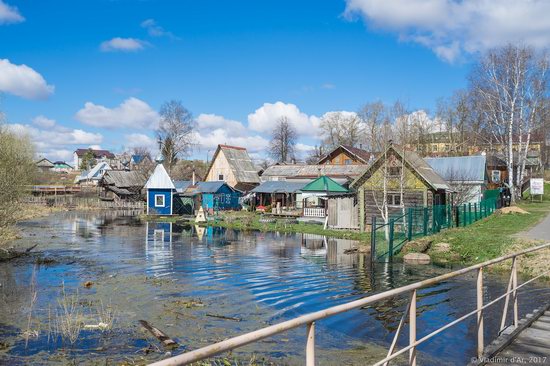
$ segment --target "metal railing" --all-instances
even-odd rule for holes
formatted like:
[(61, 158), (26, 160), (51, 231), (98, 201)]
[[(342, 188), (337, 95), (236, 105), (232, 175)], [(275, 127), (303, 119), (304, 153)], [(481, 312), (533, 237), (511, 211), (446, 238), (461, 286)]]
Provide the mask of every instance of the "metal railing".
[[(484, 330), (484, 314), (486, 309), (505, 298), (499, 334), (506, 328), (506, 322), (510, 300), (513, 305), (513, 326), (517, 328), (519, 320), (518, 297), (518, 289), (523, 287), (550, 272), (547, 271), (519, 285), (517, 274), (518, 264), (517, 257), (550, 247), (550, 242), (515, 253), (503, 256), (465, 268), (384, 292), (308, 314), (229, 339), (186, 353), (153, 363), (154, 366), (166, 366), (185, 365), (223, 353), (302, 326), (306, 326), (306, 366), (315, 366), (315, 322), (338, 314), (369, 305), (382, 300), (401, 295), (408, 294), (410, 298), (408, 305), (401, 319), (386, 357), (374, 364), (375, 366), (388, 365), (390, 361), (409, 351), (408, 365), (416, 365), (417, 356), (416, 351), (417, 346), (455, 325), (472, 316), (477, 315), (477, 357), (481, 358), (485, 349)], [(417, 291), (421, 289), (477, 270), (476, 293), (476, 309), (452, 321), (417, 340), (416, 318), (417, 314)], [(512, 259), (510, 278), (506, 292), (488, 303), (484, 304), (483, 299), (483, 274), (485, 267)], [(398, 339), (408, 318), (409, 327), (409, 345), (395, 352)]]

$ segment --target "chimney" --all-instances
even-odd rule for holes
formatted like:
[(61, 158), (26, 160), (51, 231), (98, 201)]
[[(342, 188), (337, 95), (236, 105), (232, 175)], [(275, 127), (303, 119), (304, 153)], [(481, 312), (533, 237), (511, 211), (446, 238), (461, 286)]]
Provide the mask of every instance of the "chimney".
[(192, 175), (192, 186), (195, 186), (196, 182), (195, 168), (194, 170), (193, 168)]
[(361, 142), (359, 145), (359, 149), (363, 150), (361, 149), (363, 149), (363, 145)]

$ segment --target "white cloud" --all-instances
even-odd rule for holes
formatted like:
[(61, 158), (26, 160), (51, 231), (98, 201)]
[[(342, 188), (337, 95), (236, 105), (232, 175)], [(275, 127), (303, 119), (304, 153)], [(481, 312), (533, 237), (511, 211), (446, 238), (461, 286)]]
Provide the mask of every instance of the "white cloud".
[(154, 110), (145, 102), (136, 98), (132, 97), (127, 99), (118, 106), (114, 108), (110, 108), (90, 102), (86, 102), (83, 108), (76, 113), (75, 118), (79, 121), (85, 124), (97, 127), (112, 128), (141, 128), (154, 129), (158, 126), (159, 117), (158, 113)]
[(21, 65), (12, 64), (8, 59), (0, 59), (0, 92), (5, 92), (28, 99), (44, 99), (51, 95), (54, 91), (54, 85), (48, 85), (44, 78), (37, 72), (33, 69), (23, 64)]
[[(14, 132), (27, 135), (33, 142), (35, 146), (37, 154), (43, 156), (56, 160), (63, 160), (70, 159), (73, 150), (68, 149), (67, 147), (73, 147), (85, 145), (97, 145), (103, 141), (103, 136), (99, 133), (88, 132), (81, 129), (73, 129), (57, 125), (55, 121), (39, 116), (48, 121), (53, 122), (53, 125), (45, 128), (39, 128), (26, 124), (9, 124), (8, 128)], [(37, 119), (35, 117), (33, 124)]]
[(305, 153), (312, 151), (315, 149), (315, 146), (310, 145), (302, 143), (297, 143), (295, 147), (298, 152)]
[(127, 38), (115, 37), (110, 40), (102, 42), (100, 45), (100, 50), (103, 52), (118, 52), (116, 51), (125, 52), (135, 52), (143, 50), (148, 44), (147, 42), (138, 39), (132, 38)]
[(126, 148), (143, 147), (147, 147), (149, 150), (154, 151), (158, 150), (158, 145), (156, 139), (153, 138), (145, 134), (139, 133), (133, 133), (125, 135), (126, 143)]
[(275, 103), (265, 103), (253, 113), (248, 115), (248, 125), (251, 130), (266, 133), (270, 133), (275, 126), (278, 120), (282, 117), (287, 117), (289, 121), (293, 126), (298, 134), (310, 136), (317, 135), (320, 121), (318, 117), (314, 116), (310, 116), (300, 111), (296, 105), (289, 103), (284, 103), (279, 101)]
[(257, 133), (254, 133), (240, 122), (235, 120), (227, 119), (223, 116), (212, 114), (200, 114), (197, 118), (197, 139), (199, 146), (203, 149), (215, 149), (218, 144), (225, 144), (244, 147), (251, 152), (259, 152), (265, 150), (269, 142), (266, 138)]
[(167, 37), (173, 40), (179, 40), (179, 37), (175, 36), (172, 32), (167, 31), (162, 27), (153, 19), (146, 19), (141, 23), (141, 27), (147, 29), (149, 35), (153, 37)]
[(0, 0), (0, 24), (6, 24), (19, 23), (24, 21), (25, 19), (20, 13), (16, 7), (8, 5), (2, 0)]
[(550, 47), (550, 17), (543, 14), (550, 14), (550, 2), (545, 0), (502, 0), (498, 1), (488, 0), (377, 0), (346, 0), (347, 5), (345, 15), (350, 16), (358, 13), (373, 27), (397, 33), (401, 40), (416, 42), (430, 48), (441, 58), (447, 61), (454, 61), (463, 52), (472, 53), (511, 43), (519, 43), (541, 48)]
[(55, 126), (56, 122), (55, 120), (51, 119), (48, 118), (42, 115), (40, 115), (34, 118), (33, 117), (32, 123), (37, 126), (43, 128), (51, 128)]

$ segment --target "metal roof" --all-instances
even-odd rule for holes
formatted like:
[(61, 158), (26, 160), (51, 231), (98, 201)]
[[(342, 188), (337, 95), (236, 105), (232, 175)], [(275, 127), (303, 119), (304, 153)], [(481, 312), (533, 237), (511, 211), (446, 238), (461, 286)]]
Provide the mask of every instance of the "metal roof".
[(326, 176), (321, 176), (308, 184), (301, 189), (301, 191), (306, 192), (340, 192), (338, 193), (348, 192), (348, 190), (330, 178)]
[(145, 188), (150, 189), (176, 189), (170, 177), (162, 164), (157, 164), (153, 173), (149, 178), (146, 183)]
[(356, 164), (358, 165), (332, 165), (328, 164), (318, 165), (306, 165), (296, 164), (294, 165), (274, 165), (269, 167), (263, 172), (262, 177), (268, 177), (277, 176), (289, 178), (296, 178), (301, 177), (313, 179), (323, 175), (333, 178), (338, 177), (346, 177), (353, 178), (358, 176), (365, 171), (368, 165)]
[(295, 193), (303, 188), (307, 183), (305, 182), (298, 182), (276, 181), (267, 181), (262, 183), (258, 186), (254, 188), (251, 192), (260, 193)]
[[(193, 194), (204, 193), (216, 193), (225, 185), (235, 192), (235, 189), (230, 186), (226, 183), (222, 181), (202, 182), (196, 182), (195, 188), (192, 185), (192, 181), (174, 181), (174, 184), (178, 193), (189, 193)], [(189, 190), (189, 192), (185, 191)]]
[(437, 173), (447, 181), (451, 183), (456, 182), (472, 182), (482, 183), (485, 181), (486, 169), (486, 156), (462, 156), (460, 157), (448, 157), (428, 158), (424, 159)]

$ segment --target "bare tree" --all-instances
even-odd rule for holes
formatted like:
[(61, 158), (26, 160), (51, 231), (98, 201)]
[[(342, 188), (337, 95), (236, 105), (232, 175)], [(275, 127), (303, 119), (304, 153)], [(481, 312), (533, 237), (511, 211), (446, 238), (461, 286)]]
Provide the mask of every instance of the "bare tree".
[(325, 153), (322, 145), (318, 145), (320, 146), (315, 146), (313, 150), (309, 153), (309, 155), (306, 159), (306, 163), (309, 164), (318, 164), (318, 163), (325, 155)]
[[(505, 157), (508, 174), (508, 185), (512, 195), (512, 202), (522, 194), (516, 188), (522, 185), (525, 168), (525, 163), (529, 149), (532, 134), (546, 118), (548, 93), (548, 57), (546, 53), (538, 53), (529, 47), (508, 45), (508, 46), (491, 50), (483, 55), (473, 70), (470, 77), (472, 91), (478, 100), (477, 106), (487, 125), (493, 142), (505, 146)], [(517, 151), (517, 163), (515, 169), (514, 158), (514, 150)]]
[(295, 158), (295, 148), (297, 137), (297, 133), (285, 115), (284, 117), (279, 118), (272, 132), (272, 136), (269, 147), (270, 156), (275, 160), (279, 162), (287, 162)]
[(157, 133), (160, 145), (160, 149), (164, 159), (164, 163), (167, 168), (169, 173), (174, 166), (178, 159), (188, 155), (193, 145), (195, 122), (191, 113), (182, 105), (181, 101), (172, 100), (163, 104), (159, 110), (160, 118), (159, 126)]
[(363, 141), (364, 131), (364, 124), (357, 114), (348, 112), (327, 112), (321, 119), (320, 127), (324, 144), (328, 149), (332, 149), (340, 145), (355, 146)]
[(152, 160), (152, 156), (151, 151), (148, 147), (144, 146), (135, 146), (137, 147), (133, 147), (131, 151), (132, 155), (135, 155), (140, 156), (144, 158), (146, 157)]

